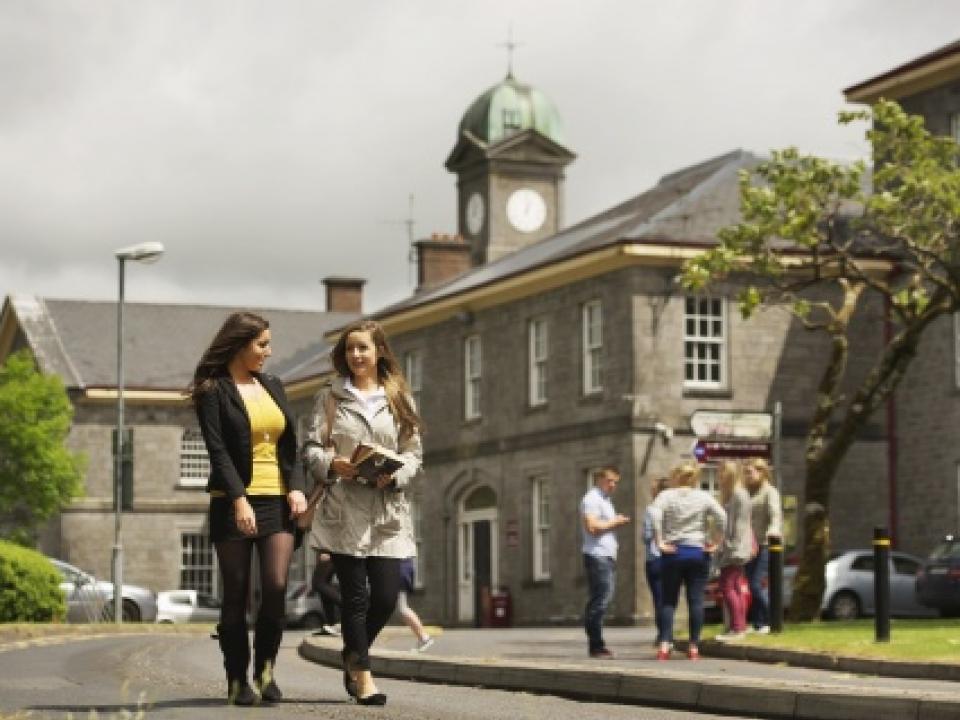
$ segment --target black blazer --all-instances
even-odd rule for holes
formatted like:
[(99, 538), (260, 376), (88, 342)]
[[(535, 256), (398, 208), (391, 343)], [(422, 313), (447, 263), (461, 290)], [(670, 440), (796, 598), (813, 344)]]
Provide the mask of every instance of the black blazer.
[[(214, 386), (198, 400), (196, 411), (201, 431), (210, 459), (211, 469), (206, 491), (219, 490), (232, 500), (245, 495), (252, 478), (252, 455), (250, 419), (240, 394), (230, 375), (215, 377)], [(289, 409), (284, 389), (279, 379), (271, 375), (255, 373), (255, 377), (271, 396), (282, 412), (286, 421), (285, 429), (278, 439), (277, 451), (280, 474), (288, 490), (305, 490), (304, 474), (298, 458), (295, 423)]]

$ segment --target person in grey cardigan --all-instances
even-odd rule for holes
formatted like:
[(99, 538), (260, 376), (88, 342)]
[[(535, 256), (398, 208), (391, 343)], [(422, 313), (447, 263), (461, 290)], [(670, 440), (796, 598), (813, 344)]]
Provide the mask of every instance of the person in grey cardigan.
[(717, 565), (720, 569), (720, 590), (729, 621), (728, 631), (716, 637), (720, 642), (742, 639), (747, 633), (746, 615), (749, 602), (749, 592), (747, 587), (744, 566), (756, 553), (756, 544), (751, 527), (751, 501), (749, 495), (742, 485), (740, 464), (735, 461), (724, 461), (718, 469), (718, 481), (722, 503), (727, 514), (726, 528), (717, 556)]
[(751, 497), (751, 522), (759, 547), (757, 555), (747, 563), (745, 568), (752, 598), (747, 618), (750, 625), (748, 632), (752, 630), (762, 634), (769, 633), (770, 613), (767, 585), (768, 571), (768, 555), (769, 537), (782, 537), (782, 509), (780, 495), (775, 486), (770, 483), (771, 471), (768, 462), (762, 458), (752, 458), (744, 464), (744, 483)]
[[(394, 611), (401, 584), (401, 561), (416, 554), (407, 489), (421, 467), (420, 421), (407, 385), (379, 324), (367, 319), (347, 325), (330, 355), (338, 376), (318, 394), (302, 458), (313, 480), (330, 486), (312, 522), (311, 545), (330, 552), (341, 587), (344, 687), (362, 705), (385, 705), (387, 696), (377, 690), (370, 671), (369, 648)], [(359, 443), (378, 445), (401, 456), (404, 464), (391, 475), (381, 474), (372, 482), (363, 481), (350, 458)]]

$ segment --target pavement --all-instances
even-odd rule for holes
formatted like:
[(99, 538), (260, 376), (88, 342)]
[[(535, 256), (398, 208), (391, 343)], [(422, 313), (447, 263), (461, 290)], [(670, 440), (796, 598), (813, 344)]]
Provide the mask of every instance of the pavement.
[[(373, 675), (434, 683), (489, 687), (583, 699), (780, 719), (835, 720), (960, 720), (960, 668), (944, 664), (875, 662), (849, 659), (847, 664), (830, 656), (703, 643), (701, 660), (693, 662), (676, 650), (669, 661), (656, 661), (651, 628), (604, 628), (605, 639), (616, 657), (602, 660), (588, 657), (582, 628), (451, 629), (435, 632), (436, 642), (427, 652), (414, 652), (415, 640), (407, 628), (390, 626), (383, 631), (371, 654)], [(298, 650), (304, 659), (339, 669), (341, 638), (306, 635)], [(816, 664), (820, 667), (799, 667), (789, 662)]]

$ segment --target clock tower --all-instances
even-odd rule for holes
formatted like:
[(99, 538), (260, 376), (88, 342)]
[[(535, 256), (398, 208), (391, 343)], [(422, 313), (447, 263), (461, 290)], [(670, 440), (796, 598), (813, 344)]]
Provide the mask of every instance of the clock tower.
[(576, 156), (564, 146), (559, 116), (554, 105), (539, 91), (514, 79), (512, 74), (479, 96), (466, 111), (459, 125), (456, 143), (445, 164), (446, 168), (457, 175), (458, 232), (470, 243), (473, 266), (485, 264), (558, 232), (563, 226), (563, 185), (565, 168)]

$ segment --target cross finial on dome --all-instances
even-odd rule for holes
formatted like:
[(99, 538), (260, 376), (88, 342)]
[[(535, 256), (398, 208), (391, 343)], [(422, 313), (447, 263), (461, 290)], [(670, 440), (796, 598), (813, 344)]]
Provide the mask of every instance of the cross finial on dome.
[(508, 27), (508, 37), (506, 43), (500, 43), (499, 46), (507, 48), (508, 56), (508, 68), (507, 79), (513, 79), (513, 56), (514, 50), (522, 45), (521, 43), (513, 42), (512, 23)]

